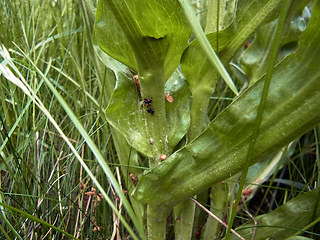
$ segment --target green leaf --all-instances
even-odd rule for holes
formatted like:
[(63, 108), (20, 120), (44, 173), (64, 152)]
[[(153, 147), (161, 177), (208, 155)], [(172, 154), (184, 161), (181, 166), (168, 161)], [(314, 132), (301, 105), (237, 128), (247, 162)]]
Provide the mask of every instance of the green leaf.
[[(176, 152), (160, 165), (142, 176), (133, 195), (138, 199), (152, 205), (162, 204), (173, 205), (185, 199), (194, 195), (242, 170), (246, 163), (246, 157), (249, 145), (249, 141), (254, 124), (264, 82), (264, 77), (245, 92), (212, 121), (207, 129), (197, 138), (185, 147)], [(320, 25), (320, 2), (317, 2), (313, 10), (311, 21), (301, 38), (297, 52), (291, 55), (283, 61), (275, 68), (270, 87), (258, 136), (256, 140), (253, 158), (251, 164), (260, 161), (311, 129), (320, 122), (320, 116), (317, 111), (320, 101), (320, 74), (318, 67), (320, 60), (320, 34), (318, 30)]]
[(168, 127), (168, 145), (171, 153), (173, 149), (183, 137), (186, 133), (190, 125), (190, 91), (184, 79), (179, 71), (176, 71), (172, 76), (166, 83), (165, 88), (165, 93), (170, 95), (173, 98), (173, 102), (166, 101), (166, 112), (167, 118), (166, 116)]
[(95, 40), (104, 52), (123, 63), (129, 67), (133, 69), (137, 69), (133, 52), (124, 32), (123, 32), (119, 23), (111, 11), (104, 2), (100, 0), (98, 3), (94, 33)]
[[(183, 55), (181, 61), (181, 69), (186, 79), (190, 86), (193, 95), (196, 95), (198, 91), (205, 92), (210, 92), (210, 95), (213, 91), (217, 80), (217, 73), (212, 67), (210, 63), (206, 57), (205, 57), (197, 40), (194, 40), (186, 50)], [(232, 37), (232, 33), (228, 29), (219, 32), (219, 45), (220, 49), (226, 46), (229, 40)], [(215, 51), (217, 51), (216, 43), (217, 37), (217, 33), (209, 34), (208, 33), (207, 37), (209, 41), (213, 46)]]
[(105, 113), (108, 121), (110, 124), (126, 137), (126, 139), (130, 145), (139, 151), (147, 156), (152, 156), (152, 152), (148, 137), (146, 124), (144, 120), (148, 114), (138, 91), (135, 84), (133, 79), (121, 73), (118, 73), (118, 78), (115, 89), (112, 95), (108, 106)]
[[(247, 39), (253, 34), (255, 30), (276, 13), (280, 3), (280, 1), (267, 1), (240, 1), (236, 12), (234, 21), (227, 27), (221, 31), (217, 32), (213, 32), (207, 35), (208, 40), (213, 47), (219, 54), (224, 65), (229, 64), (229, 62), (235, 54), (244, 44)], [(207, 57), (203, 56), (202, 50), (198, 40), (194, 40), (186, 50), (183, 55), (181, 62), (182, 70), (188, 82), (191, 86), (192, 93), (200, 88), (207, 88), (206, 92), (209, 91), (213, 92), (217, 77), (215, 69), (213, 69), (210, 62)], [(197, 89), (193, 90), (193, 85)]]
[[(320, 202), (316, 200), (319, 193), (319, 189), (317, 189), (312, 191), (299, 195), (273, 211), (267, 214), (260, 215), (255, 219), (257, 223), (256, 229), (255, 240), (262, 240), (270, 238), (276, 240), (280, 240), (288, 238), (313, 221), (312, 217), (313, 215), (313, 210), (317, 208), (316, 216), (319, 216), (320, 212)], [(251, 239), (253, 229), (254, 225), (250, 222), (243, 225), (234, 230), (246, 239)], [(231, 235), (231, 239), (238, 239), (233, 235)], [(306, 239), (304, 238), (296, 238), (299, 239)], [(289, 239), (295, 239), (294, 237)]]
[[(148, 107), (145, 104), (138, 91), (135, 83), (133, 79), (123, 74), (118, 73), (118, 79), (117, 84), (106, 111), (106, 115), (108, 122), (124, 135), (130, 145), (143, 154), (150, 157), (154, 156), (158, 157), (160, 153), (158, 153), (154, 147), (154, 143), (157, 139), (149, 130), (150, 127), (146, 119), (155, 117), (147, 112)], [(190, 109), (189, 111), (190, 94), (187, 86), (179, 73), (175, 73), (167, 82), (165, 90), (173, 98), (173, 102), (166, 102), (166, 114), (167, 112), (166, 122), (168, 131), (166, 134), (169, 148), (172, 152), (173, 147), (180, 141), (187, 131), (190, 123)]]
[[(221, 0), (217, 1), (213, 0), (209, 0), (208, 5), (208, 10), (206, 22), (206, 27), (205, 32), (208, 33), (216, 32), (218, 28), (220, 30), (219, 31), (225, 28), (231, 24), (234, 20), (237, 6), (238, 0)], [(216, 19), (219, 18), (218, 20)]]
[(150, 66), (155, 66), (155, 62), (164, 65), (165, 73), (165, 79), (168, 79), (180, 63), (181, 55), (188, 45), (189, 36), (191, 31), (186, 23), (180, 7), (177, 1), (169, 0), (158, 1), (154, 0), (126, 1), (128, 0), (116, 1), (111, 1), (99, 0), (96, 18), (95, 29), (95, 40), (106, 53), (138, 72), (139, 63), (144, 63)]
[[(243, 68), (246, 75), (249, 79), (251, 84), (259, 79), (266, 71), (268, 60), (266, 57), (268, 52), (270, 51), (271, 43), (274, 35), (274, 31), (277, 24), (277, 20), (260, 27), (255, 35), (254, 40), (248, 48), (244, 51), (240, 57), (240, 62)], [(282, 40), (278, 55), (278, 62), (283, 59), (290, 54), (295, 51), (298, 45), (298, 41), (301, 34), (305, 29), (310, 16), (302, 16), (303, 9), (306, 8), (306, 11), (308, 11), (308, 7), (305, 7), (309, 0), (302, 1), (295, 1), (290, 11), (290, 15), (288, 17), (287, 25), (283, 34)]]
[[(246, 196), (247, 201), (251, 199), (262, 184), (269, 179), (273, 175), (275, 178), (275, 175), (286, 163), (295, 152), (295, 148), (297, 144), (297, 141), (293, 141), (287, 146), (286, 146), (275, 154), (269, 157), (262, 161), (258, 162), (250, 167), (246, 178), (246, 182), (251, 184), (247, 185), (245, 189), (248, 190)], [(274, 181), (273, 177), (270, 181)]]
[(276, 17), (281, 3), (281, 1), (271, 0), (245, 0), (243, 1), (238, 1), (238, 3), (235, 21), (232, 23), (233, 27), (233, 36), (230, 40), (225, 48), (221, 52), (218, 56), (221, 56), (221, 60), (224, 64), (228, 64), (237, 52), (260, 26)]
[(154, 144), (147, 150), (144, 141), (143, 144), (145, 148), (138, 150), (145, 152), (149, 157), (151, 151), (153, 156), (148, 164), (152, 167), (160, 163), (159, 154), (168, 154), (167, 137), (168, 128), (167, 130), (164, 94), (164, 89), (165, 83), (179, 65), (181, 56), (188, 44), (189, 37), (191, 30), (186, 22), (179, 4), (174, 0), (166, 0), (162, 1), (150, 0), (135, 1), (123, 0), (100, 0), (98, 6), (95, 31), (96, 41), (103, 50), (107, 52), (110, 56), (122, 62), (130, 67), (138, 73), (142, 97), (153, 99), (152, 107), (154, 110), (154, 114), (140, 119), (140, 124), (145, 124), (145, 129), (136, 136), (137, 140), (141, 140), (141, 136), (147, 131), (148, 140), (152, 137)]
[(117, 77), (118, 72), (129, 76), (132, 75), (132, 74), (127, 66), (118, 61), (107, 54), (97, 45), (94, 45), (94, 48), (96, 53), (100, 59), (105, 65), (106, 66), (112, 70)]

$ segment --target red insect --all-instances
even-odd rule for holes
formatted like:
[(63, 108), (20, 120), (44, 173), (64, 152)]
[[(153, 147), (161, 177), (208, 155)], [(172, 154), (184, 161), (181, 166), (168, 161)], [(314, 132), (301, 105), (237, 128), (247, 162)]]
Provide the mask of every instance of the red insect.
[(134, 185), (136, 186), (138, 181), (137, 177), (132, 173), (128, 174), (130, 175), (131, 179), (132, 180)]
[(140, 93), (140, 89), (141, 91), (139, 81), (138, 79), (138, 75), (136, 73), (133, 77), (135, 81), (136, 86), (139, 93)]
[(165, 93), (165, 98), (169, 103), (170, 101), (170, 103), (174, 101), (173, 97), (168, 93)]
[(244, 48), (245, 49), (246, 49), (250, 46), (250, 42), (248, 41), (246, 41)]
[(163, 161), (167, 159), (167, 155), (163, 154), (161, 154), (160, 153), (159, 158)]

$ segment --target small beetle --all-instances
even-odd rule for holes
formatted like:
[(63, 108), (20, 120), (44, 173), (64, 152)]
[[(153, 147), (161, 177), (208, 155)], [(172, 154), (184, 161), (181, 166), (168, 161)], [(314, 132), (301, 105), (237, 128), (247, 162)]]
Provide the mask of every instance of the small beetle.
[(149, 108), (148, 110), (147, 108), (147, 112), (151, 114), (152, 116), (154, 113), (154, 109), (153, 108)]
[(167, 155), (163, 154), (161, 154), (160, 153), (159, 158), (163, 161), (167, 159)]
[(145, 97), (144, 102), (146, 106), (151, 106), (152, 100), (153, 99), (148, 99), (150, 98), (146, 99)]

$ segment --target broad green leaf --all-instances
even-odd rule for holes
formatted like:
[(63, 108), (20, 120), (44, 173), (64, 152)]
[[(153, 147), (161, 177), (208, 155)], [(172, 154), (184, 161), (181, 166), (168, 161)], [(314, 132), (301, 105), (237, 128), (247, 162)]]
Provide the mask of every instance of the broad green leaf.
[(133, 79), (123, 74), (118, 73), (118, 78), (115, 89), (112, 95), (108, 106), (106, 110), (106, 115), (108, 122), (127, 138), (126, 139), (130, 145), (147, 156), (152, 156), (152, 150), (149, 141), (148, 137), (146, 124), (144, 120), (147, 116), (147, 110), (144, 106), (143, 102)]
[(98, 6), (96, 15), (96, 19), (94, 31), (95, 41), (101, 48), (103, 50), (109, 55), (118, 60), (129, 67), (133, 69), (137, 69), (135, 59), (130, 45), (118, 21), (114, 16), (112, 12), (106, 5), (103, 0), (98, 1)]
[(234, 26), (233, 36), (228, 43), (228, 44), (221, 52), (219, 56), (221, 56), (221, 60), (224, 64), (228, 64), (235, 55), (236, 53), (260, 26), (271, 20), (277, 16), (277, 13), (281, 3), (281, 1), (271, 0), (245, 0), (243, 1), (238, 1), (238, 5), (236, 9), (236, 18), (232, 25)]
[(187, 85), (180, 72), (176, 71), (172, 76), (166, 83), (165, 88), (165, 94), (169, 94), (172, 98), (174, 102), (166, 102), (166, 109), (168, 129), (168, 145), (171, 153), (173, 149), (183, 137), (186, 133), (190, 125), (190, 91)]
[[(266, 58), (267, 54), (270, 50), (272, 39), (273, 39), (274, 31), (278, 21), (276, 20), (272, 22), (260, 27), (255, 34), (254, 40), (248, 48), (242, 54), (240, 58), (240, 63), (250, 81), (251, 84), (258, 80), (266, 71), (268, 59)], [(278, 55), (278, 62), (284, 58), (288, 55), (295, 51), (297, 47), (299, 38), (301, 34), (305, 29), (310, 16), (302, 16), (303, 9), (306, 8), (306, 11), (308, 11), (308, 7), (305, 7), (309, 0), (305, 1), (295, 1), (288, 17), (287, 25), (283, 34), (283, 38), (281, 44)]]
[[(236, 173), (240, 172), (246, 164), (246, 157), (259, 103), (264, 81), (263, 77), (245, 92), (212, 121), (207, 129), (197, 138), (185, 147), (176, 152), (160, 165), (145, 174), (140, 180), (134, 195), (138, 199), (152, 205), (162, 204), (173, 205), (206, 189), (216, 183), (227, 178)], [(314, 127), (320, 122), (320, 116), (318, 112), (318, 108), (320, 101), (320, 74), (318, 66), (320, 59), (320, 34), (318, 30), (320, 25), (320, 2), (317, 2), (313, 10), (311, 21), (302, 36), (296, 53), (289, 56), (275, 68), (270, 87), (258, 136), (250, 165), (262, 160)]]
[[(314, 209), (317, 209), (315, 216), (319, 216), (320, 212), (320, 203), (317, 199), (317, 195), (319, 194), (319, 189), (317, 189), (312, 191), (299, 195), (273, 211), (267, 214), (260, 215), (255, 219), (257, 223), (256, 229), (256, 233), (254, 237), (255, 240), (262, 240), (270, 238), (270, 239), (279, 240), (286, 239), (305, 227), (307, 225), (313, 221), (312, 217), (314, 213)], [(237, 228), (235, 231), (239, 234), (246, 239), (251, 239), (253, 228), (254, 226), (252, 222), (247, 223)], [(231, 236), (231, 239), (237, 239), (235, 236)], [(296, 239), (294, 238), (288, 238), (291, 239)]]
[[(150, 157), (158, 157), (160, 153), (154, 149), (154, 142), (157, 138), (151, 135), (147, 119), (155, 117), (146, 111), (151, 108), (145, 106), (144, 100), (140, 95), (133, 79), (118, 72), (118, 80), (113, 94), (107, 109), (106, 110), (106, 115), (108, 122), (124, 135), (130, 145), (143, 154)], [(172, 152), (173, 147), (182, 139), (188, 129), (190, 123), (189, 110), (190, 94), (188, 88), (183, 79), (177, 72), (167, 82), (165, 90), (173, 99), (173, 102), (166, 101), (167, 123), (169, 131), (166, 134), (169, 147)]]
[(177, 1), (171, 0), (155, 1), (157, 0), (142, 0), (136, 1), (121, 0), (113, 1), (99, 0), (96, 19), (95, 32), (95, 40), (106, 53), (138, 72), (140, 63), (148, 64), (153, 67), (155, 62), (164, 65), (165, 79), (168, 79), (180, 63), (181, 54), (188, 45), (189, 36), (191, 32), (185, 21), (183, 14)]

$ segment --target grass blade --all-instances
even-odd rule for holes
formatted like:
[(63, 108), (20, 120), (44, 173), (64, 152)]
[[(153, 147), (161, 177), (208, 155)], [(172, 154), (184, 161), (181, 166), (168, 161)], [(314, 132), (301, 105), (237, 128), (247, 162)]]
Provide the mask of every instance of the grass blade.
[(210, 44), (197, 19), (189, 2), (185, 0), (179, 0), (179, 1), (192, 28), (197, 38), (202, 49), (209, 59), (213, 65), (233, 92), (238, 96), (239, 94), (237, 89), (231, 78), (223, 65), (216, 54), (214, 50)]

